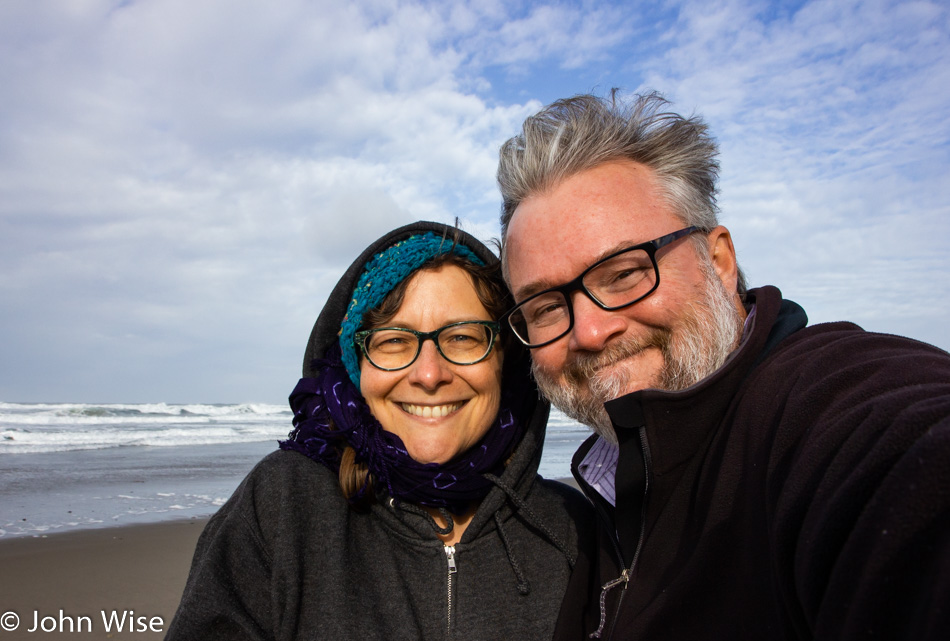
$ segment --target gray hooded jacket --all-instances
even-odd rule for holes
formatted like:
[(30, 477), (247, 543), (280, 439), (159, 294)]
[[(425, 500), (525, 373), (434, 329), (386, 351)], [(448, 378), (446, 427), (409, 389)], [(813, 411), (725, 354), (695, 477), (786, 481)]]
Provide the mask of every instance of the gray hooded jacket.
[[(539, 398), (522, 417), (527, 427), (496, 487), (485, 497), (458, 545), (448, 549), (436, 536), (429, 519), (380, 500), (364, 511), (353, 509), (342, 496), (335, 472), (297, 452), (277, 451), (261, 461), (208, 524), (199, 541), (182, 601), (166, 639), (329, 639), (434, 639), (511, 640), (550, 639), (580, 540), (586, 541), (593, 510), (581, 494), (561, 483), (542, 479), (537, 475), (549, 406)], [(334, 342), (354, 284), (368, 258), (398, 238), (427, 231), (455, 235), (455, 230), (436, 223), (417, 223), (391, 232), (369, 247), (343, 275), (316, 322), (304, 358), (304, 377), (317, 375), (310, 364)], [(461, 241), (488, 262), (497, 260), (481, 243), (463, 232)], [(527, 377), (526, 363), (519, 374)]]

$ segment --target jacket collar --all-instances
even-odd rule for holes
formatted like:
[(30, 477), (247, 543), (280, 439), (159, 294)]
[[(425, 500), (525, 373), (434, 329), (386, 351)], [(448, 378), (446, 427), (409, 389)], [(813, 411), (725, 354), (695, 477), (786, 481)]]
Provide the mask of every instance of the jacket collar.
[(670, 392), (652, 389), (642, 390), (608, 401), (605, 405), (621, 443), (635, 437), (640, 427), (646, 426), (651, 448), (653, 472), (659, 476), (683, 463), (721, 422), (746, 377), (778, 343), (808, 323), (803, 309), (794, 302), (783, 300), (778, 288), (767, 286), (748, 292), (748, 299), (756, 305), (756, 316), (748, 337), (742, 344), (716, 372), (694, 385), (682, 391)]

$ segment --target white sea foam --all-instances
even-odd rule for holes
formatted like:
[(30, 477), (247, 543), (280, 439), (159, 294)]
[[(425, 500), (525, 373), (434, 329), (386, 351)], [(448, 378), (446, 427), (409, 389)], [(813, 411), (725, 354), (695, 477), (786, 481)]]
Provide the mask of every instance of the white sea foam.
[[(166, 519), (210, 516), (224, 503), (257, 461), (276, 449), (276, 441), (286, 437), (292, 427), (290, 410), (283, 406), (251, 404), (229, 405), (191, 404), (21, 404), (0, 402), (0, 538), (39, 536), (74, 529), (154, 522)], [(579, 443), (591, 433), (556, 411), (551, 414), (539, 472), (548, 479), (570, 476), (570, 460)]]
[[(248, 443), (274, 441), (285, 438), (292, 428), (292, 413), (286, 406), (248, 403), (231, 405), (154, 403), (144, 404), (23, 404), (0, 402), (0, 454), (33, 454), (143, 446), (164, 447)], [(558, 412), (552, 411), (540, 473), (548, 477), (569, 475), (570, 456), (589, 431)]]
[(291, 428), (292, 413), (284, 406), (257, 404), (215, 405), (205, 404), (112, 404), (102, 405), (80, 404), (20, 404), (0, 402), (0, 453), (23, 454), (103, 449), (132, 446), (147, 446), (158, 447), (259, 442), (285, 438)]

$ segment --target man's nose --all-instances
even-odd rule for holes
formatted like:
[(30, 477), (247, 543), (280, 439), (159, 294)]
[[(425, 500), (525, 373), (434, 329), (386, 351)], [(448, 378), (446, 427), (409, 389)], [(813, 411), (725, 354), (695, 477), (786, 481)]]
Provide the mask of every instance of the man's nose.
[(410, 367), (409, 382), (421, 386), (426, 389), (433, 390), (452, 380), (453, 373), (448, 362), (439, 353), (433, 340), (427, 340), (422, 343), (420, 352), (417, 358)]
[(598, 352), (603, 350), (613, 337), (621, 335), (626, 331), (628, 323), (623, 314), (617, 311), (608, 311), (601, 308), (597, 305), (581, 291), (575, 291), (572, 297), (572, 306), (574, 318), (573, 326), (569, 338), (569, 348), (573, 351), (583, 351)]

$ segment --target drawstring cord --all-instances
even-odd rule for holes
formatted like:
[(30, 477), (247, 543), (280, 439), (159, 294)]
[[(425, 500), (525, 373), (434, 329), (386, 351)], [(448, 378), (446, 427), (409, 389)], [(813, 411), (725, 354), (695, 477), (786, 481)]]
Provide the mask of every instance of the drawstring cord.
[[(514, 506), (516, 511), (531, 525), (542, 532), (546, 537), (563, 555), (572, 570), (576, 562), (576, 557), (546, 523), (532, 511), (522, 497), (517, 494), (513, 488), (496, 476), (487, 473), (482, 476), (503, 491), (506, 497)], [(495, 524), (516, 580), (519, 593), (525, 595), (530, 594), (530, 585), (520, 564), (516, 559), (511, 541), (504, 527), (499, 511), (493, 514)], [(446, 508), (440, 507), (439, 512), (447, 524), (444, 528), (440, 527), (431, 514), (421, 507), (390, 497), (388, 501), (390, 507), (423, 517), (438, 535), (447, 535), (454, 530), (454, 520)]]
[(530, 594), (530, 585), (514, 555), (509, 538), (503, 526), (501, 518), (496, 510), (494, 517), (497, 530), (505, 548), (509, 563), (516, 577), (518, 583), (517, 587), (520, 594), (525, 595)]
[(576, 555), (571, 554), (568, 548), (543, 520), (534, 513), (527, 505), (523, 498), (518, 495), (513, 488), (512, 488), (499, 478), (490, 474), (484, 474), (483, 477), (490, 481), (505, 492), (510, 501), (516, 506), (518, 512), (523, 515), (528, 522), (543, 533), (565, 557), (571, 569), (573, 569), (576, 561)]
[(439, 526), (432, 515), (427, 511), (417, 506), (390, 498), (389, 503), (392, 508), (398, 508), (410, 513), (420, 516), (426, 519), (435, 532), (444, 536), (450, 534), (454, 528), (454, 521), (451, 515), (447, 509), (439, 506), (438, 511), (447, 524), (444, 528)]
[[(516, 510), (526, 521), (544, 534), (564, 556), (568, 562), (570, 568), (573, 569), (576, 561), (576, 556), (570, 553), (567, 547), (545, 522), (536, 515), (527, 505), (523, 498), (518, 495), (513, 488), (496, 476), (489, 474), (482, 474), (485, 478), (503, 491), (509, 501), (515, 506)], [(530, 591), (530, 585), (521, 568), (516, 558), (510, 540), (497, 510), (494, 515), (497, 530), (505, 548), (509, 563), (517, 579), (519, 593), (526, 596)]]

